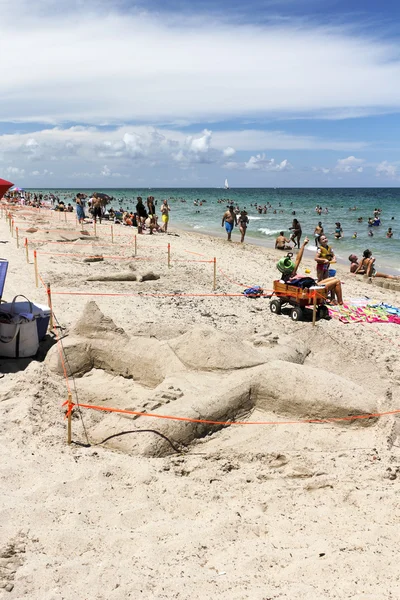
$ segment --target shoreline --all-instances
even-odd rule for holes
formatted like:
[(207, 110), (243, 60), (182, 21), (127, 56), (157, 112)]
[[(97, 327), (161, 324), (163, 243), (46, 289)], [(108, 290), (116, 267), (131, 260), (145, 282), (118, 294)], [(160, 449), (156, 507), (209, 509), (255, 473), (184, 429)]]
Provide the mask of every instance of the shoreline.
[[(231, 243), (245, 246), (263, 247), (278, 253), (277, 256), (284, 256), (289, 251), (276, 250), (274, 247), (274, 241), (248, 237), (246, 235), (244, 244), (240, 244), (240, 234), (238, 234), (238, 240), (233, 238)], [(180, 223), (176, 225), (171, 224), (168, 226), (178, 231), (182, 231), (207, 238), (211, 239), (215, 238), (223, 240), (227, 242), (226, 235), (224, 232), (219, 233), (216, 231), (203, 232)], [(311, 258), (311, 254), (316, 252), (314, 238), (311, 238), (305, 249), (303, 261)], [(382, 263), (382, 270), (386, 273), (391, 275), (400, 276), (399, 269), (396, 270), (393, 266)], [(349, 268), (350, 264), (348, 260), (340, 256), (336, 255), (337, 260), (336, 265), (341, 265), (348, 268), (347, 269), (350, 275)], [(296, 254), (298, 249), (291, 250)], [(313, 261), (314, 271), (316, 263)], [(336, 268), (333, 264), (332, 268)], [(302, 239), (304, 241), (304, 235)]]

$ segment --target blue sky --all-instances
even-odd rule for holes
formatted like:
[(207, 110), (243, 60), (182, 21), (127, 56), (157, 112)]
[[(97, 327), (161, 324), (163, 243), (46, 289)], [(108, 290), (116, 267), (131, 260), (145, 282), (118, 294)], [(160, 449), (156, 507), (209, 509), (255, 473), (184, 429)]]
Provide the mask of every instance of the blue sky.
[(329, 187), (398, 186), (400, 181), (400, 151), (398, 139), (400, 120), (400, 43), (396, 25), (400, 16), (400, 2), (363, 0), (261, 0), (237, 1), (119, 0), (112, 3), (101, 0), (34, 0), (0, 0), (0, 82), (0, 176), (24, 187), (220, 186), (227, 176), (231, 186), (317, 186)]

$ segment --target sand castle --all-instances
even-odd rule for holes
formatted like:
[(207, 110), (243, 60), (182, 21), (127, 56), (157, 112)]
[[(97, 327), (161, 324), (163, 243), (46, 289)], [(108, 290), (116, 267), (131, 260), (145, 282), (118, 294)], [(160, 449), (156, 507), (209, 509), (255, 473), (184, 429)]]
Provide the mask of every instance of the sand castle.
[[(127, 406), (115, 394), (112, 407), (201, 420), (226, 422), (250, 419), (255, 408), (273, 416), (278, 420), (318, 419), (375, 413), (377, 409), (376, 400), (367, 390), (341, 377), (303, 364), (309, 351), (304, 344), (289, 336), (255, 335), (252, 340), (233, 343), (229, 335), (208, 327), (193, 327), (188, 332), (166, 341), (144, 336), (130, 336), (101, 312), (95, 302), (87, 302), (81, 316), (63, 343), (68, 375), (80, 377), (93, 370), (100, 370), (119, 377), (133, 380), (140, 392)], [(221, 428), (210, 423), (185, 422), (145, 417), (130, 417), (132, 429), (155, 429), (179, 447), (188, 447), (193, 441)], [(140, 436), (115, 437), (108, 445), (130, 453), (158, 456), (170, 453), (173, 447), (167, 439), (150, 433)], [(99, 441), (126, 429), (128, 415), (106, 414), (90, 433), (94, 440)], [(58, 350), (54, 347), (47, 358), (49, 368), (61, 376), (63, 371)], [(353, 421), (352, 426), (371, 426), (376, 420), (370, 419)], [(339, 421), (339, 426), (350, 426), (348, 421)]]

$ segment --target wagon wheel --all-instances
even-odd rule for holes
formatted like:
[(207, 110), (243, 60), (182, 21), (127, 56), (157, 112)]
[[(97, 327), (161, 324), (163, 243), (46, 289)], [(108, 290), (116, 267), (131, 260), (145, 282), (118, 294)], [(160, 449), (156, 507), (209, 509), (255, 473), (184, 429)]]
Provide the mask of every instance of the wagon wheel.
[(299, 307), (295, 307), (291, 309), (290, 315), (292, 320), (298, 322), (296, 321), (301, 321), (303, 317), (303, 310)]
[(281, 314), (281, 309), (282, 307), (281, 302), (279, 299), (275, 299), (270, 302), (270, 308), (271, 312), (278, 315)]
[(318, 318), (323, 319), (325, 319), (329, 317), (329, 311), (327, 306), (325, 305), (320, 305), (318, 308)]

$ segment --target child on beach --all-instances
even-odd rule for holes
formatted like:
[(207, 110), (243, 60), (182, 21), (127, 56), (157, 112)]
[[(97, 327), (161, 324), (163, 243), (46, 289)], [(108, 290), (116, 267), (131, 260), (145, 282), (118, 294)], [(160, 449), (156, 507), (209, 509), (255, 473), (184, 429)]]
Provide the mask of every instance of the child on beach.
[(330, 264), (336, 262), (336, 258), (332, 248), (328, 244), (328, 238), (323, 234), (318, 237), (318, 244), (317, 253), (315, 259), (317, 263), (317, 280), (321, 281), (328, 278), (328, 274), (330, 266)]

